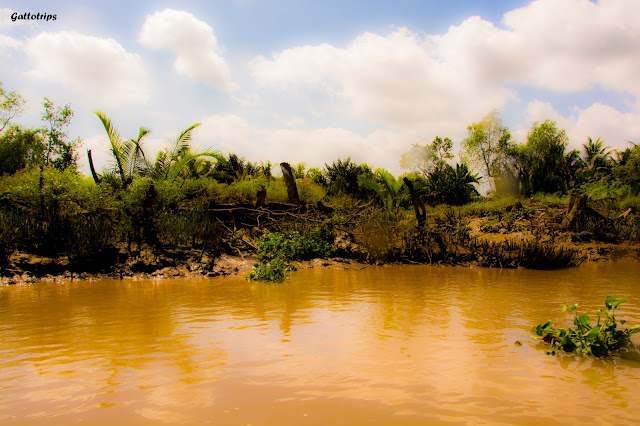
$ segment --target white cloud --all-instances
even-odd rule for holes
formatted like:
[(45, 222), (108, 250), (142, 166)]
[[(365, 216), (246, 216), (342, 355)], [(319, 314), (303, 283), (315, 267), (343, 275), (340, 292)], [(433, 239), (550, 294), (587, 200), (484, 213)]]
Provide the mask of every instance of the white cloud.
[[(495, 76), (490, 75), (491, 79), (484, 77), (466, 64), (455, 64), (438, 57), (437, 40), (402, 28), (386, 36), (367, 33), (361, 35), (345, 48), (337, 48), (329, 45), (305, 46), (289, 49), (275, 54), (271, 60), (261, 57), (255, 59), (249, 64), (257, 81), (263, 85), (276, 85), (286, 89), (294, 85), (324, 86), (328, 94), (341, 97), (348, 101), (356, 117), (399, 129), (432, 134), (457, 132), (461, 124), (476, 119), (494, 107), (502, 105), (515, 94), (495, 82)], [(492, 24), (480, 24), (486, 28)]]
[(16, 39), (6, 35), (0, 34), (0, 49), (6, 48), (11, 49), (17, 49), (21, 47), (23, 43)]
[(234, 152), (250, 161), (272, 161), (275, 165), (285, 161), (293, 164), (304, 162), (310, 167), (324, 168), (324, 164), (349, 157), (356, 163), (367, 163), (374, 167), (383, 167), (397, 174), (401, 173), (398, 162), (401, 154), (409, 149), (410, 145), (419, 141), (410, 135), (386, 130), (378, 130), (364, 136), (343, 128), (293, 129), (278, 128), (270, 129), (253, 126), (242, 117), (234, 115), (215, 115), (203, 118), (201, 126), (194, 131), (194, 140), (202, 145), (218, 149), (225, 153)]
[(120, 105), (124, 103), (137, 103), (146, 101), (149, 95), (148, 77), (141, 59), (138, 55), (127, 52), (119, 43), (112, 39), (104, 39), (67, 31), (53, 33), (43, 32), (25, 43), (25, 52), (33, 60), (34, 68), (26, 74), (32, 78), (61, 84), (81, 94), (92, 97), (97, 105)]
[(18, 26), (33, 25), (35, 21), (20, 19), (12, 20), (12, 15), (15, 13), (19, 15), (22, 14), (13, 9), (7, 8), (0, 8), (0, 29), (10, 29)]
[(471, 17), (441, 35), (428, 35), (401, 28), (384, 35), (363, 33), (345, 47), (336, 47), (328, 44), (294, 47), (273, 54), (271, 58), (257, 57), (249, 65), (258, 84), (284, 89), (324, 87), (327, 96), (343, 98), (349, 102), (353, 115), (374, 123), (430, 136), (437, 134), (460, 135), (460, 128), (480, 119), (491, 109), (504, 107), (508, 101), (517, 99), (516, 87), (526, 85), (562, 92), (579, 91), (596, 87), (632, 94), (638, 103), (640, 96), (640, 81), (635, 74), (640, 67), (640, 28), (635, 21), (640, 12), (640, 3), (636, 0), (602, 0), (596, 4), (585, 0), (535, 0), (525, 7), (507, 13), (504, 17), (504, 29), (478, 17)]
[(537, 0), (522, 8), (505, 13), (504, 22), (518, 39), (517, 48), (513, 60), (521, 63), (524, 68), (519, 81), (558, 91), (575, 91), (588, 89), (597, 85), (607, 88), (640, 96), (640, 83), (634, 74), (640, 66), (638, 47), (640, 43), (640, 28), (637, 24), (637, 18), (640, 14), (640, 2), (633, 0), (602, 0), (596, 3), (585, 0), (567, 0), (560, 2), (553, 0)]
[(145, 46), (154, 49), (170, 49), (176, 56), (174, 67), (175, 71), (179, 74), (204, 83), (219, 90), (228, 91), (233, 90), (235, 86), (231, 80), (229, 67), (221, 55), (212, 27), (187, 12), (166, 9), (148, 16), (139, 35), (139, 42)]

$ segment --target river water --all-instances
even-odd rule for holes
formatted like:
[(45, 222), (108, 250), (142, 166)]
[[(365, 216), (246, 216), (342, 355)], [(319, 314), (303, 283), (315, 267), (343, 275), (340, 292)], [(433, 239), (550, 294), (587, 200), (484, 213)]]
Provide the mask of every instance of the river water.
[(618, 318), (640, 323), (640, 263), (614, 262), (584, 265), (579, 268), (556, 271), (509, 270), (453, 267), (407, 266), (369, 267), (362, 270), (304, 270), (293, 273), (284, 284), (254, 284), (236, 277), (135, 281), (81, 281), (0, 287), (0, 423), (59, 424), (86, 422), (93, 424), (141, 424), (165, 422), (191, 424), (405, 424), (446, 423), (493, 424), (640, 423), (640, 362), (623, 359), (604, 360), (546, 355), (531, 336), (530, 327), (549, 318), (562, 325), (570, 324), (570, 317), (561, 311), (562, 302), (580, 302), (580, 313), (595, 313), (608, 295), (624, 296), (630, 302), (619, 307)]

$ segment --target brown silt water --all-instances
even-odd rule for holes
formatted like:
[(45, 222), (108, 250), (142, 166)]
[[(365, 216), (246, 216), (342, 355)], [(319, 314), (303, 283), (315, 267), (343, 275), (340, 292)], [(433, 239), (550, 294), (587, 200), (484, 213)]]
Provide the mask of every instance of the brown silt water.
[(579, 303), (580, 313), (595, 314), (609, 294), (629, 299), (617, 312), (617, 318), (640, 323), (640, 262), (611, 262), (558, 271), (509, 270), (455, 267), (405, 266), (369, 267), (362, 270), (306, 270), (295, 272), (282, 284), (251, 283), (240, 277), (227, 277), (149, 281), (43, 282), (37, 284), (0, 287), (0, 424), (137, 424), (168, 423), (191, 424), (585, 424), (632, 424), (640, 422), (640, 362), (629, 359), (599, 359), (547, 354), (530, 332), (531, 327), (550, 318), (558, 325), (571, 325), (571, 316), (561, 311), (562, 302)]

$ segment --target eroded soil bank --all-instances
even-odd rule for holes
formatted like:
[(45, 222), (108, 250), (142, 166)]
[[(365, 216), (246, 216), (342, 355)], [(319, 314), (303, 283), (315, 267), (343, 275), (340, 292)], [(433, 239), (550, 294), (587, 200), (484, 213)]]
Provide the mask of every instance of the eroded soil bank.
[[(446, 208), (441, 206), (430, 211), (422, 225), (418, 227), (410, 212), (392, 214), (367, 206), (352, 209), (351, 222), (340, 222), (326, 216), (312, 217), (309, 212), (302, 214), (288, 214), (288, 222), (274, 221), (267, 227), (247, 214), (265, 215), (269, 210), (257, 210), (241, 213), (232, 210), (227, 219), (229, 231), (215, 250), (204, 247), (180, 247), (161, 245), (124, 245), (102, 249), (99, 256), (79, 262), (66, 256), (48, 257), (19, 252), (12, 253), (1, 271), (3, 284), (13, 284), (41, 279), (55, 280), (92, 279), (155, 279), (196, 276), (240, 275), (247, 276), (258, 259), (257, 253), (260, 237), (269, 231), (307, 229), (311, 220), (332, 229), (331, 243), (333, 254), (330, 258), (290, 263), (294, 268), (362, 268), (372, 264), (442, 264), (466, 266), (525, 267), (539, 269), (563, 267), (563, 263), (552, 264), (554, 257), (571, 257), (567, 265), (578, 265), (583, 262), (610, 261), (625, 257), (640, 258), (640, 244), (638, 240), (637, 213), (624, 215), (596, 204), (584, 204), (576, 211), (575, 205), (529, 199), (513, 203)], [(540, 255), (535, 264), (527, 261), (532, 255)], [(231, 227), (246, 221), (246, 226)], [(544, 263), (548, 257), (549, 268)]]

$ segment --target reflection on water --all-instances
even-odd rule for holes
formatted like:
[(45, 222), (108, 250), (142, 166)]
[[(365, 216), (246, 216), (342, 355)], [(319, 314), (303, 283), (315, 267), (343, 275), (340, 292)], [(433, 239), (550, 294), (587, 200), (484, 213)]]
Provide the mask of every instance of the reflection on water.
[(360, 271), (310, 270), (295, 272), (286, 283), (278, 285), (252, 284), (240, 278), (184, 279), (165, 281), (108, 281), (0, 287), (0, 423), (59, 423), (86, 421), (97, 424), (174, 422), (191, 424), (214, 423), (448, 423), (635, 423), (640, 420), (640, 363), (633, 361), (580, 359), (570, 356), (548, 357), (536, 347), (528, 328), (547, 319), (571, 322), (560, 310), (562, 302), (580, 302), (582, 312), (592, 313), (599, 309), (607, 295), (625, 296), (630, 302), (621, 307), (619, 317), (640, 323), (640, 296), (638, 292), (640, 264), (618, 262), (561, 271), (537, 271), (413, 266), (371, 267)]

